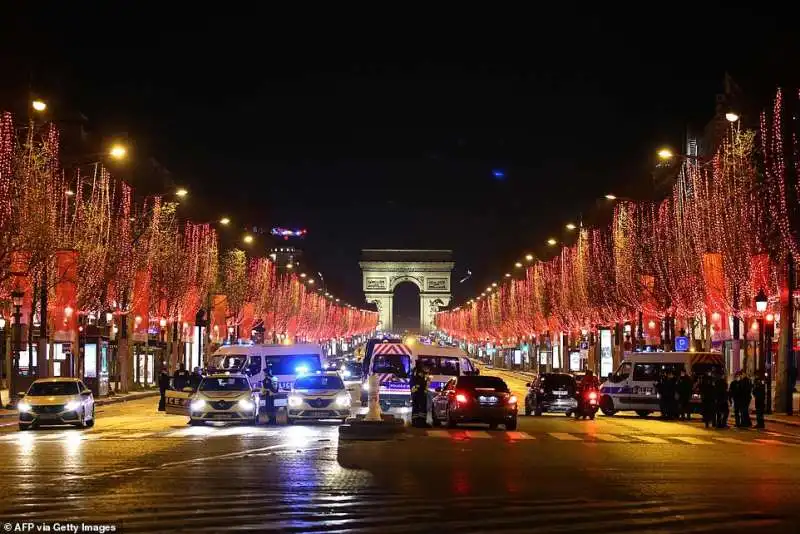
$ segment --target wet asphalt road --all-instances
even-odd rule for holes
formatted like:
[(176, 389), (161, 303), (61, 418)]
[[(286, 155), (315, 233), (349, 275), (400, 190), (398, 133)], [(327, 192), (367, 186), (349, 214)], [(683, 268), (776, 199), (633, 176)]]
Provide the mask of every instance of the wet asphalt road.
[(0, 520), (107, 520), (121, 525), (124, 532), (223, 531), (229, 529), (286, 532), (485, 532), (728, 532), (765, 528), (773, 532), (796, 532), (800, 511), (800, 429), (773, 424), (766, 431), (744, 430), (706, 431), (697, 423), (666, 422), (623, 415), (581, 422), (561, 416), (521, 417), (518, 432), (490, 431), (480, 426), (454, 430), (413, 430), (395, 442), (339, 442), (336, 425), (320, 424), (279, 427), (187, 427), (184, 418), (157, 413), (154, 398), (101, 408), (94, 430), (55, 429), (18, 432), (15, 426), (5, 426), (0, 433)]

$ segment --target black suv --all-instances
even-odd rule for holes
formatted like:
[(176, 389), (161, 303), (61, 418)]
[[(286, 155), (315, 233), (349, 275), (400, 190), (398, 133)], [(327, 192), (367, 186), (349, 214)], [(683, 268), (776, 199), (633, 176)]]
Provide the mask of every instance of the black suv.
[(534, 382), (526, 384), (529, 389), (525, 399), (525, 414), (529, 415), (532, 413), (537, 416), (547, 412), (563, 413), (569, 417), (577, 407), (577, 382), (572, 375), (565, 373), (545, 373), (538, 376)]

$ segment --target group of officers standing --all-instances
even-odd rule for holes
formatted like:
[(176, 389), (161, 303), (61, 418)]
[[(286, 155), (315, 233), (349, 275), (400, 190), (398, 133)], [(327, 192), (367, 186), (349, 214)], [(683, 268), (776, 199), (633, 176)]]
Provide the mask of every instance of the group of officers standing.
[(700, 393), (703, 410), (703, 419), (706, 427), (727, 428), (731, 405), (733, 408), (736, 427), (743, 428), (753, 427), (750, 415), (750, 404), (754, 401), (756, 416), (756, 428), (764, 428), (764, 416), (766, 396), (766, 386), (762, 377), (758, 376), (752, 381), (744, 371), (738, 371), (729, 385), (725, 377), (722, 373), (703, 375), (700, 380)]

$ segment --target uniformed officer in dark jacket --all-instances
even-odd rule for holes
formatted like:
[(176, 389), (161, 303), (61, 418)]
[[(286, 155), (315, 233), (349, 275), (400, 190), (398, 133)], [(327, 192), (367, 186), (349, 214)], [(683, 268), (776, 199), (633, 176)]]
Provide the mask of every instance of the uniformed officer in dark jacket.
[(176, 370), (173, 379), (173, 386), (176, 391), (182, 391), (184, 387), (188, 387), (190, 378), (190, 373), (186, 369), (184, 363), (181, 363), (178, 370)]
[(170, 378), (168, 374), (166, 369), (162, 368), (161, 373), (160, 371), (158, 382), (160, 394), (160, 398), (158, 406), (158, 411), (165, 411), (165, 403), (166, 401), (165, 396), (167, 389), (169, 389), (170, 382)]
[(741, 413), (741, 400), (740, 383), (741, 371), (737, 371), (735, 374), (733, 379), (729, 386), (728, 395), (729, 400), (732, 401), (733, 405), (735, 422), (735, 426), (738, 427), (742, 426)]
[(702, 407), (703, 421), (707, 429), (710, 426), (716, 426), (716, 415), (715, 392), (714, 382), (713, 377), (709, 374), (701, 376), (700, 387), (700, 391)]
[(764, 415), (766, 395), (766, 389), (764, 380), (759, 376), (757, 376), (754, 382), (753, 391), (753, 396), (755, 401), (756, 419), (756, 428), (765, 428), (764, 421)]
[(412, 408), (412, 426), (421, 427), (427, 427), (427, 396), (428, 382), (426, 373), (422, 365), (418, 362), (415, 367), (412, 375), (410, 381)]
[(691, 377), (689, 377), (685, 369), (682, 369), (677, 385), (677, 391), (679, 402), (679, 415), (680, 419), (691, 420), (691, 399), (693, 384)]
[(727, 428), (728, 424), (727, 423), (729, 415), (728, 385), (724, 375), (718, 375), (715, 381), (715, 392), (716, 414), (716, 428)]
[(752, 400), (752, 382), (746, 373), (742, 373), (739, 383), (739, 395), (740, 423), (742, 427), (748, 428), (752, 426), (749, 410), (750, 404)]

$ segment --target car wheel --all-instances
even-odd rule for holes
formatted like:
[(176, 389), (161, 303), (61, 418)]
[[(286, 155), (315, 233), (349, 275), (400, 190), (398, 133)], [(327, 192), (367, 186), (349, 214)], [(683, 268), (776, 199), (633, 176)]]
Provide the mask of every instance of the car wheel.
[(644, 418), (648, 417), (650, 413), (649, 411), (641, 410), (637, 410), (636, 412), (639, 417)]
[(26, 431), (30, 429), (31, 428), (31, 424), (19, 423), (19, 430), (22, 431)]
[(509, 431), (515, 431), (517, 428), (517, 418), (515, 417), (511, 419), (506, 421), (505, 426), (506, 430)]
[(595, 413), (592, 413), (589, 415), (589, 419), (594, 420), (595, 418)]
[(492, 430), (497, 430), (499, 424), (494, 422), (489, 424), (489, 429)]
[(608, 395), (601, 397), (600, 408), (604, 415), (608, 416), (612, 416), (617, 412), (614, 408), (613, 400)]
[(92, 428), (94, 426), (95, 422), (95, 412), (94, 405), (91, 412), (91, 419), (87, 422), (85, 422), (85, 426), (88, 428)]

